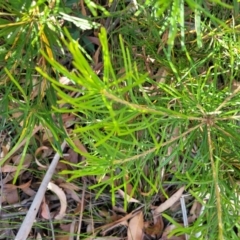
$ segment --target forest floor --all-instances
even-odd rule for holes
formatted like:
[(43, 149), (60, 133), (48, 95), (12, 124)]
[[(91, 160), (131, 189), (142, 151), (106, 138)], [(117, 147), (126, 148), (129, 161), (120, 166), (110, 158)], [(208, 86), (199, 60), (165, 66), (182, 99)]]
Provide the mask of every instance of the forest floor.
[(239, 3), (235, 0), (230, 3), (218, 1), (204, 1), (200, 4), (193, 0), (185, 1), (126, 1), (122, 0), (106, 1), (28, 1), (24, 3), (0, 1), (1, 10), (0, 21), (0, 147), (0, 239), (54, 239), (58, 240), (79, 239), (115, 240), (120, 239), (137, 240), (148, 239), (177, 240), (200, 239), (240, 239), (239, 211), (240, 147), (239, 105), (240, 80), (238, 67), (240, 63), (239, 28), (240, 24)]

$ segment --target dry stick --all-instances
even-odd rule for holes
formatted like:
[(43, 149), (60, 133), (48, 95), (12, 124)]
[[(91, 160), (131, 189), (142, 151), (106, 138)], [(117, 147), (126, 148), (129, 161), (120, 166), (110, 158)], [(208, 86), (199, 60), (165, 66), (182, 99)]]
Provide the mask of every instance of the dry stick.
[(81, 210), (79, 214), (79, 222), (77, 234), (77, 239), (75, 240), (79, 240), (80, 238), (81, 229), (82, 223), (83, 214), (85, 198), (86, 184), (86, 180), (82, 180), (84, 181), (83, 186), (82, 196), (81, 205)]
[[(32, 227), (34, 221), (38, 212), (41, 203), (47, 188), (48, 184), (50, 181), (60, 158), (60, 154), (56, 153), (48, 169), (40, 186), (36, 195), (28, 212), (21, 226), (15, 239), (16, 240), (26, 240)], [(66, 142), (64, 141), (61, 146), (62, 152), (66, 146)]]

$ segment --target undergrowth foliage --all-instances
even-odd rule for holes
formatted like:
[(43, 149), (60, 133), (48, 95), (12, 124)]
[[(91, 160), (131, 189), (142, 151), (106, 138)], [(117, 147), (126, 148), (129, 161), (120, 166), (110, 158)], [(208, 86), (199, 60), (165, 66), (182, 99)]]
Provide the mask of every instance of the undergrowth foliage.
[[(59, 1), (31, 1), (27, 0), (23, 2), (21, 1), (0, 1), (1, 10), (0, 27), (0, 36), (1, 40), (0, 55), (0, 81), (1, 130), (10, 129), (10, 134), (14, 136), (11, 142), (13, 146), (9, 152), (1, 162), (1, 167), (11, 155), (16, 152), (20, 143), (25, 139), (27, 140), (24, 146), (24, 152), (26, 153), (29, 146), (30, 140), (36, 132), (36, 126), (41, 125), (46, 131), (50, 131), (53, 138), (52, 146), (59, 151), (61, 151), (61, 142), (66, 136), (61, 116), (52, 114), (51, 106), (56, 106), (56, 94), (47, 81), (36, 72), (35, 67), (37, 66), (47, 73), (57, 77), (58, 73), (46, 62), (45, 58), (41, 55), (40, 50), (44, 51), (50, 59), (54, 59), (63, 63), (62, 57), (67, 55), (61, 40), (63, 36), (62, 26), (66, 23), (73, 22), (79, 29), (88, 30), (97, 26), (91, 20), (76, 18), (66, 13), (73, 13), (70, 7)], [(15, 183), (24, 158), (23, 154), (20, 166), (15, 176)], [(97, 5), (94, 4), (89, 7), (93, 12)], [(71, 29), (73, 36), (74, 34), (73, 27)]]
[[(162, 172), (164, 171), (172, 176), (171, 182), (176, 183), (180, 181), (193, 196), (201, 202), (205, 201), (205, 212), (200, 220), (188, 229), (188, 233), (199, 231), (212, 240), (217, 232), (221, 239), (234, 231), (228, 226), (234, 226), (239, 217), (233, 210), (235, 205), (238, 201), (237, 193), (239, 188), (238, 183), (234, 180), (239, 178), (238, 162), (239, 156), (239, 136), (238, 111), (240, 86), (232, 92), (228, 85), (218, 88), (218, 78), (212, 74), (214, 67), (204, 74), (196, 74), (201, 65), (183, 74), (179, 73), (180, 82), (167, 77), (164, 82), (156, 82), (146, 75), (139, 72), (137, 66), (132, 60), (128, 50), (123, 44), (123, 40), (120, 36), (120, 42), (124, 64), (124, 72), (121, 77), (117, 77), (112, 66), (107, 45), (106, 31), (102, 28), (100, 36), (103, 52), (104, 71), (101, 79), (93, 70), (79, 49), (78, 44), (69, 38), (67, 45), (74, 58), (73, 63), (76, 70), (73, 74), (54, 61), (45, 56), (55, 69), (72, 80), (73, 86), (65, 86), (38, 69), (51, 83), (59, 97), (59, 104), (66, 106), (59, 109), (54, 106), (54, 111), (61, 113), (72, 111), (79, 117), (74, 130), (69, 136), (68, 141), (74, 149), (71, 139), (77, 136), (89, 150), (88, 154), (81, 152), (87, 159), (77, 165), (75, 170), (62, 174), (71, 174), (70, 180), (83, 176), (99, 175), (99, 183), (89, 188), (112, 186), (112, 201), (115, 202), (114, 193), (118, 188), (111, 183), (120, 179), (119, 188), (126, 186), (127, 181), (133, 183), (133, 193), (144, 180), (144, 189), (147, 193), (151, 189), (157, 192), (161, 185), (169, 181)], [(143, 171), (144, 168), (154, 168), (154, 172)], [(77, 93), (74, 97), (69, 97), (68, 91)], [(125, 174), (129, 176), (128, 180), (124, 179)], [(109, 177), (103, 181), (105, 175)], [(199, 228), (199, 221), (203, 223)], [(222, 220), (228, 218), (228, 222)], [(153, 86), (150, 90), (148, 86)], [(85, 122), (80, 121), (84, 118)]]
[[(187, 228), (179, 226), (172, 234), (201, 235), (202, 239), (239, 239), (239, 204), (240, 152), (239, 95), (240, 89), (238, 68), (239, 58), (238, 30), (239, 26), (239, 4), (233, 0), (233, 6), (227, 3), (218, 1), (202, 1), (161, 0), (157, 1), (140, 1), (134, 13), (128, 9), (122, 12), (125, 1), (115, 7), (116, 13), (111, 20), (119, 20), (120, 24), (114, 29), (101, 27), (99, 37), (102, 53), (103, 70), (99, 72), (94, 71), (91, 59), (87, 53), (95, 48), (89, 43), (86, 51), (79, 45), (78, 38), (74, 39), (76, 28), (63, 32), (59, 19), (72, 23), (84, 30), (96, 29), (101, 25), (66, 15), (69, 10), (57, 0), (55, 7), (38, 2), (27, 1), (23, 7), (19, 1), (13, 4), (2, 1), (2, 10), (6, 13), (0, 20), (0, 36), (3, 43), (0, 54), (1, 60), (1, 76), (0, 109), (1, 129), (11, 128), (11, 133), (17, 133), (13, 141), (14, 146), (0, 163), (1, 166), (15, 151), (23, 139), (27, 139), (23, 149), (23, 158), (27, 151), (36, 126), (41, 125), (50, 131), (54, 148), (59, 150), (61, 140), (65, 138), (70, 146), (84, 158), (79, 164), (71, 164), (73, 170), (61, 172), (72, 181), (87, 176), (97, 176), (97, 180), (89, 189), (96, 189), (99, 197), (105, 190), (110, 191), (112, 204), (116, 205), (116, 190), (123, 189), (126, 193), (128, 184), (132, 185), (131, 196), (144, 201), (144, 196), (150, 197), (160, 192), (168, 198), (164, 187), (171, 185), (174, 189), (184, 186), (187, 193), (203, 205), (203, 212), (195, 222)], [(74, 128), (69, 131), (63, 128), (61, 115), (68, 113), (75, 114)], [(104, 14), (103, 18), (110, 15), (105, 9), (89, 1), (85, 1), (93, 16), (97, 17), (97, 10)], [(73, 69), (67, 68), (62, 62), (61, 56), (70, 51)], [(171, 223), (176, 223), (174, 218), (167, 211), (162, 215)], [(79, 139), (88, 151), (81, 151), (75, 143), (75, 139)], [(63, 77), (69, 80), (67, 84), (59, 81)], [(125, 198), (125, 211), (128, 206)], [(5, 60), (7, 64), (2, 67)]]

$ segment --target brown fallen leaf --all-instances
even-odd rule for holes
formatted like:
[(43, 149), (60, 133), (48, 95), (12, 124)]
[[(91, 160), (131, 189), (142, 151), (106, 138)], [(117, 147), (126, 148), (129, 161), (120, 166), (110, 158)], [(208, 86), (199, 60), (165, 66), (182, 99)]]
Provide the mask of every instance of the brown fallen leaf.
[(68, 168), (66, 164), (62, 162), (58, 162), (58, 163), (55, 170), (57, 171), (55, 172), (60, 172), (64, 170), (67, 170)]
[(0, 199), (1, 203), (8, 202), (10, 204), (14, 204), (18, 202), (19, 202), (19, 198), (17, 188), (15, 185), (11, 184), (5, 184), (3, 187), (2, 196), (0, 196)]
[(24, 191), (26, 189), (28, 189), (31, 183), (31, 180), (27, 182), (18, 186), (17, 185), (9, 184), (4, 184), (3, 187), (3, 196), (0, 197), (1, 201), (3, 202), (7, 201), (9, 204), (13, 204), (18, 202), (19, 198), (18, 197), (18, 193), (17, 189), (20, 189)]
[(62, 183), (59, 185), (61, 188), (74, 190), (75, 191), (80, 191), (81, 188), (80, 187), (73, 183), (67, 182), (63, 182), (65, 183)]
[(64, 190), (67, 194), (71, 196), (72, 199), (79, 203), (80, 202), (81, 202), (80, 198), (79, 197), (75, 191), (70, 189), (64, 189)]
[[(85, 147), (78, 138), (74, 138), (73, 143), (74, 141), (75, 146), (77, 147), (79, 151), (77, 151), (81, 153), (80, 154), (88, 153), (87, 149)], [(85, 160), (85, 158), (83, 154), (82, 156), (82, 160)]]
[(143, 231), (144, 223), (143, 216), (143, 212), (141, 211), (129, 221), (127, 236), (128, 236), (128, 240), (142, 240), (143, 238)]
[(96, 67), (99, 63), (99, 56), (101, 52), (101, 46), (99, 46), (95, 52), (93, 56), (94, 65), (95, 69)]
[[(31, 182), (31, 180), (27, 182), (18, 186), (11, 184), (10, 184), (12, 189), (20, 189), (29, 196), (31, 196), (31, 197), (36, 195), (36, 192), (30, 188)], [(5, 184), (6, 187), (8, 184)]]
[(31, 197), (36, 195), (36, 191), (35, 191), (29, 187), (22, 189), (23, 192), (29, 196), (31, 196)]
[[(10, 172), (16, 172), (18, 168), (18, 166), (16, 166), (7, 164), (5, 165), (2, 167), (1, 166), (1, 170), (3, 173)], [(22, 169), (27, 168), (29, 166), (30, 162), (31, 161), (27, 161), (22, 165)]]
[(41, 204), (41, 216), (45, 219), (51, 219), (51, 216), (48, 205), (44, 196), (42, 203)]
[[(23, 165), (24, 167), (25, 165), (27, 169), (28, 167), (32, 161), (33, 159), (32, 155), (30, 154), (26, 154), (24, 158)], [(12, 156), (12, 161), (13, 161), (15, 165), (19, 164), (21, 160), (22, 154), (18, 155), (17, 155), (13, 157)]]
[(75, 152), (75, 151), (70, 148), (67, 153), (67, 156), (65, 156), (65, 160), (71, 163), (75, 164), (79, 163), (79, 154)]
[(161, 215), (160, 215), (156, 217), (155, 216), (154, 223), (153, 225), (149, 224), (146, 224), (148, 225), (144, 227), (144, 232), (148, 235), (154, 238), (159, 239), (163, 231), (164, 225), (163, 220)]
[(6, 166), (5, 164), (2, 168), (1, 166), (1, 172), (3, 173), (12, 172), (16, 172), (18, 167), (16, 166), (6, 164)]
[(194, 202), (190, 211), (190, 216), (188, 218), (188, 223), (193, 223), (199, 216), (201, 212), (202, 207), (201, 203), (197, 202), (199, 201), (194, 201)]
[(67, 207), (67, 201), (66, 196), (63, 190), (55, 184), (51, 182), (49, 182), (47, 188), (53, 192), (57, 195), (60, 201), (60, 210), (58, 214), (58, 215), (55, 216), (55, 219), (60, 220), (65, 216)]
[[(25, 172), (26, 171), (30, 164), (33, 158), (32, 155), (28, 154), (26, 154), (24, 159), (22, 167), (19, 173), (20, 176), (23, 172)], [(15, 175), (15, 173), (16, 172), (8, 174), (2, 181), (2, 184), (5, 184), (13, 179)], [(18, 165), (21, 159), (21, 155), (17, 155), (13, 157), (12, 156), (12, 160), (14, 164), (14, 165)]]
[(16, 187), (20, 189), (29, 196), (31, 196), (31, 197), (36, 195), (36, 192), (30, 188), (31, 182), (31, 180), (29, 180), (29, 181), (21, 185), (20, 185)]
[(81, 201), (78, 195), (75, 191), (80, 191), (80, 188), (76, 185), (72, 183), (68, 182), (62, 182), (64, 183), (60, 183), (59, 186), (59, 187), (63, 188), (66, 193), (70, 195), (72, 199), (73, 199), (77, 202), (81, 202)]
[(101, 45), (100, 41), (98, 37), (88, 36), (87, 39), (88, 37), (89, 41), (96, 45), (100, 46)]
[(154, 216), (155, 215), (158, 215), (166, 210), (172, 206), (175, 202), (179, 200), (185, 188), (185, 186), (182, 187), (168, 199), (153, 211)]
[(31, 183), (31, 180), (18, 186), (17, 185), (9, 184), (5, 184), (4, 187), (6, 187), (10, 190), (11, 189), (24, 189), (29, 187)]
[(76, 116), (74, 114), (70, 113), (64, 113), (66, 114), (62, 114), (62, 118), (65, 128), (68, 128), (75, 124)]
[(85, 4), (83, 0), (80, 0), (79, 4), (81, 7), (81, 12), (83, 16), (87, 16), (87, 12), (84, 4)]

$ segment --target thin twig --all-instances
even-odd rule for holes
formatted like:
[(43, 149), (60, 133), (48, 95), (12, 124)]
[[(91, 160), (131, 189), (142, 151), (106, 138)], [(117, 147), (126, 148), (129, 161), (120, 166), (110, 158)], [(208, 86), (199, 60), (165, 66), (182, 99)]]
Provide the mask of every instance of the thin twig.
[[(26, 240), (32, 227), (33, 223), (34, 222), (39, 209), (41, 203), (47, 188), (48, 184), (50, 181), (60, 158), (60, 154), (56, 153), (50, 165), (48, 170), (45, 175), (43, 180), (33, 201), (31, 206), (21, 226), (15, 239), (16, 240)], [(66, 145), (66, 142), (64, 141), (61, 146), (62, 152)]]
[(77, 240), (81, 239), (80, 238), (81, 228), (82, 225), (83, 211), (85, 199), (86, 182), (84, 179), (83, 181), (83, 188), (82, 195), (81, 204), (79, 216), (79, 221), (77, 235)]

